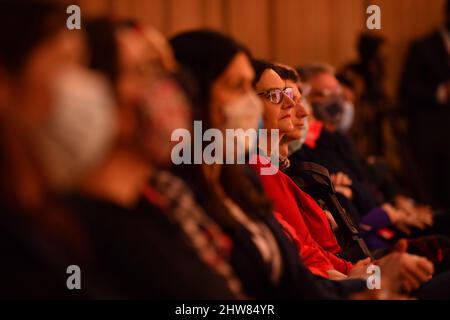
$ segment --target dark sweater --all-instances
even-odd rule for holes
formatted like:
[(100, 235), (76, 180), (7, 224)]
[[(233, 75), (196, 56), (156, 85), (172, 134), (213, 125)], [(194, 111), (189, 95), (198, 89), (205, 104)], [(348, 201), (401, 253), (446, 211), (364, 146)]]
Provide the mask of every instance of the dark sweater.
[(168, 218), (162, 211), (149, 203), (146, 199), (142, 199), (134, 208), (126, 209), (110, 202), (90, 198), (78, 195), (74, 195), (67, 199), (67, 205), (75, 211), (87, 230), (92, 246), (95, 262), (81, 267), (87, 278), (85, 286), (99, 294), (99, 298), (181, 299), (230, 299), (234, 298), (223, 280), (200, 260), (182, 232)]

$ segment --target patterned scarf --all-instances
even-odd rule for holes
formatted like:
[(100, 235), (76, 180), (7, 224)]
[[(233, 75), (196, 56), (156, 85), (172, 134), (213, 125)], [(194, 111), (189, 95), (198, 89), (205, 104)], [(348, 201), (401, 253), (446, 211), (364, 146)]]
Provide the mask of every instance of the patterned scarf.
[[(237, 299), (243, 299), (247, 298), (243, 292), (242, 285), (240, 281), (235, 274), (233, 269), (229, 263), (229, 260), (232, 247), (232, 241), (195, 201), (193, 193), (182, 180), (165, 171), (160, 171), (151, 179), (151, 185), (159, 195), (161, 199), (160, 203), (169, 215), (173, 222), (177, 224), (184, 233), (201, 260), (225, 280), (231, 292), (235, 295)], [(151, 188), (148, 188), (145, 193), (148, 199), (153, 202), (155, 196), (152, 192)]]

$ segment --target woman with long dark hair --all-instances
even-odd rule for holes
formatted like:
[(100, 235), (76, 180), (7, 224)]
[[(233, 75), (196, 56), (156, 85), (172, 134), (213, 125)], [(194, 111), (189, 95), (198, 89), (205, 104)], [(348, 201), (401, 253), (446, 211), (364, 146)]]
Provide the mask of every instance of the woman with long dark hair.
[[(300, 260), (296, 248), (286, 235), (285, 231), (275, 219), (270, 201), (265, 196), (257, 177), (246, 165), (226, 164), (219, 159), (211, 164), (206, 163), (180, 166), (174, 170), (193, 188), (197, 199), (207, 212), (231, 237), (233, 244), (230, 262), (243, 284), (245, 291), (249, 296), (257, 298), (277, 298), (281, 297), (306, 298), (344, 297), (353, 290), (363, 290), (364, 284), (358, 281), (337, 283), (325, 280), (319, 280), (306, 270)], [(201, 121), (203, 129), (219, 129), (224, 135), (227, 129), (256, 129), (261, 116), (261, 105), (252, 87), (254, 75), (249, 52), (233, 40), (221, 34), (206, 30), (199, 30), (178, 35), (170, 40), (177, 60), (185, 69), (191, 73), (198, 84), (197, 97), (194, 107), (194, 120)], [(337, 293), (336, 288), (341, 286), (345, 289), (341, 293)], [(251, 142), (247, 145), (247, 151), (251, 150)], [(251, 110), (252, 115), (247, 114)]]

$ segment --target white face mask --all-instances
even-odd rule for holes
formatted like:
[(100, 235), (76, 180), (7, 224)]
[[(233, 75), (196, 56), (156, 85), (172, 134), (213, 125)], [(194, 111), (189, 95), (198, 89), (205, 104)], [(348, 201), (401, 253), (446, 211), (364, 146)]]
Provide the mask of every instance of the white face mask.
[(309, 125), (308, 123), (308, 119), (305, 119), (304, 126), (301, 130), (301, 136), (299, 139), (292, 141), (288, 144), (288, 156), (290, 156), (296, 152), (301, 149), (306, 140)]
[(71, 67), (55, 79), (54, 88), (52, 99), (51, 113), (47, 122), (36, 129), (31, 138), (35, 155), (45, 177), (53, 188), (61, 190), (71, 186), (102, 159), (110, 148), (115, 137), (117, 119), (114, 110), (114, 103), (110, 88), (104, 78), (86, 69)]
[(343, 105), (343, 112), (338, 126), (338, 130), (345, 133), (346, 132), (350, 130), (353, 124), (354, 120), (354, 114), (355, 112), (353, 103), (349, 102), (350, 101), (345, 101)]
[(234, 144), (235, 146), (234, 150), (237, 152), (238, 159), (244, 156), (248, 152), (256, 151), (257, 143), (257, 131), (260, 120), (262, 116), (263, 108), (262, 102), (255, 93), (249, 93), (241, 98), (225, 105), (223, 108), (223, 112), (226, 120), (224, 126), (227, 129), (241, 129), (244, 131), (251, 129), (254, 134), (245, 135), (249, 138), (246, 145), (246, 140), (244, 135), (237, 135), (237, 145), (234, 141), (234, 137), (226, 133), (226, 144)]

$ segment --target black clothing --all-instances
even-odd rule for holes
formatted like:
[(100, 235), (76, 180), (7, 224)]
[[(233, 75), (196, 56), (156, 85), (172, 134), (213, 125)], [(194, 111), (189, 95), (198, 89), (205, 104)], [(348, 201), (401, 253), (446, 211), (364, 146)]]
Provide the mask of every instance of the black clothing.
[[(283, 171), (297, 184), (297, 186), (313, 198), (323, 210), (329, 211), (332, 215), (338, 226), (334, 233), (342, 250), (339, 254), (341, 258), (354, 263), (358, 261), (373, 256), (361, 236), (358, 224), (359, 220), (359, 214), (350, 202), (343, 196), (335, 192), (335, 190), (327, 169), (315, 163), (308, 162), (298, 163), (294, 166), (292, 166)], [(351, 209), (348, 212), (342, 204), (342, 202)]]
[(85, 287), (100, 294), (95, 298), (129, 298), (152, 299), (234, 299), (233, 295), (229, 291), (223, 280), (203, 264), (189, 245), (184, 236), (169, 220), (162, 211), (149, 203), (146, 199), (142, 199), (134, 208), (126, 209), (113, 203), (78, 195), (73, 195), (67, 199), (66, 203), (79, 217), (87, 231), (90, 239), (95, 260), (92, 264), (80, 266), (86, 276)]
[(428, 194), (428, 199), (434, 207), (446, 209), (450, 208), (450, 199), (448, 195), (450, 191), (450, 142), (447, 130), (450, 119), (450, 98), (445, 105), (439, 103), (436, 96), (439, 85), (450, 80), (450, 57), (440, 32), (435, 32), (425, 38), (415, 42), (411, 46), (407, 57), (400, 88), (400, 94), (405, 115), (408, 120), (408, 128), (409, 144), (423, 184), (422, 193)]
[[(291, 164), (294, 168), (303, 162), (314, 162), (323, 166), (329, 170), (330, 174), (341, 172), (345, 173), (352, 181), (353, 200), (352, 202), (355, 206), (359, 214), (363, 215), (381, 204), (383, 200), (383, 195), (379, 194), (375, 187), (367, 177), (365, 170), (361, 163), (361, 159), (358, 156), (356, 151), (345, 136), (322, 129), (320, 136), (316, 142), (316, 147), (313, 149), (305, 145), (298, 151), (291, 156)], [(355, 209), (346, 205), (346, 203), (342, 203), (346, 210), (355, 215)]]
[(21, 213), (0, 208), (0, 250), (2, 253), (2, 260), (0, 264), (0, 273), (2, 277), (0, 289), (0, 299), (69, 299), (78, 297), (77, 292), (72, 292), (67, 289), (66, 284), (66, 269), (68, 265), (59, 260), (57, 254), (62, 252), (54, 250), (57, 244), (50, 243), (39, 237), (34, 233), (29, 220), (33, 220), (30, 216), (26, 220)]

